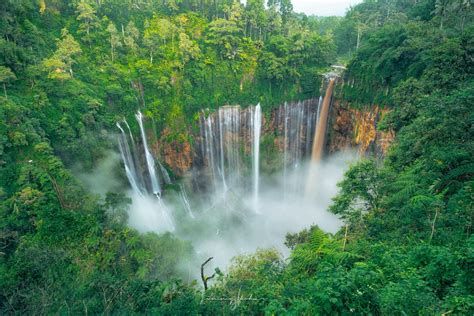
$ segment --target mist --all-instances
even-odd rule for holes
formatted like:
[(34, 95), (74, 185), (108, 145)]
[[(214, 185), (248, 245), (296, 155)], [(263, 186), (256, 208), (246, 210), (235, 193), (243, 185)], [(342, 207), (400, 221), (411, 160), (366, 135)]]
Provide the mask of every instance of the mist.
[[(336, 233), (342, 224), (338, 217), (327, 211), (332, 199), (338, 192), (337, 184), (342, 178), (349, 165), (355, 161), (357, 156), (350, 151), (331, 156), (317, 164), (310, 166), (309, 163), (301, 164), (292, 170), (271, 175), (261, 175), (261, 187), (258, 199), (258, 212), (255, 208), (255, 196), (245, 183), (238, 187), (231, 187), (225, 192), (221, 190), (204, 194), (196, 194), (188, 189), (189, 203), (193, 216), (191, 216), (181, 196), (177, 191), (169, 190), (164, 193), (164, 199), (128, 192), (133, 201), (129, 211), (129, 225), (143, 233), (148, 232), (162, 233), (166, 231), (172, 232), (178, 237), (191, 242), (197, 254), (197, 260), (201, 263), (209, 257), (214, 257), (207, 269), (218, 267), (225, 270), (232, 258), (238, 255), (253, 253), (260, 248), (275, 248), (285, 257), (290, 253), (284, 245), (286, 233), (296, 233), (312, 225), (316, 225), (326, 232)], [(309, 182), (314, 191), (308, 194), (305, 189)], [(307, 179), (311, 167), (313, 179)]]
[[(150, 153), (146, 142), (142, 142), (138, 147), (126, 120), (117, 123), (120, 154), (110, 152), (92, 173), (84, 173), (79, 176), (90, 190), (103, 196), (109, 191), (125, 193), (131, 200), (128, 210), (127, 224), (142, 233), (171, 233), (178, 238), (190, 242), (195, 252), (193, 259), (181, 259), (182, 271), (190, 278), (198, 278), (199, 265), (210, 257), (214, 258), (206, 269), (220, 268), (225, 271), (234, 256), (253, 253), (260, 248), (274, 248), (285, 258), (290, 252), (284, 244), (287, 233), (296, 233), (315, 224), (327, 233), (336, 233), (342, 224), (338, 217), (327, 210), (338, 191), (337, 183), (342, 179), (345, 171), (358, 157), (354, 152), (348, 151), (328, 156), (319, 161), (303, 155), (304, 148), (310, 148), (318, 118), (322, 98), (313, 102), (286, 104), (277, 112), (282, 118), (273, 123), (283, 136), (284, 152), (279, 153), (276, 160), (265, 161), (267, 156), (259, 157), (260, 131), (260, 106), (243, 109), (227, 106), (220, 109), (219, 116), (201, 117), (201, 152), (205, 165), (197, 165), (175, 183), (171, 183), (165, 169), (158, 168), (143, 157)], [(249, 156), (239, 158), (240, 141), (245, 142), (243, 135), (250, 135), (252, 149)], [(250, 119), (241, 131), (238, 123), (242, 119)], [(145, 128), (140, 128), (141, 139), (146, 139)], [(137, 114), (137, 121), (143, 126), (142, 116)], [(265, 166), (260, 173), (259, 166), (263, 161)]]
[(107, 192), (118, 192), (123, 190), (123, 179), (120, 178), (121, 173), (116, 171), (122, 169), (120, 155), (116, 152), (111, 150), (106, 152), (103, 159), (99, 161), (97, 165), (92, 171), (86, 172), (82, 166), (78, 165), (73, 168), (73, 172), (77, 177), (91, 193), (98, 194), (101, 196), (105, 196)]

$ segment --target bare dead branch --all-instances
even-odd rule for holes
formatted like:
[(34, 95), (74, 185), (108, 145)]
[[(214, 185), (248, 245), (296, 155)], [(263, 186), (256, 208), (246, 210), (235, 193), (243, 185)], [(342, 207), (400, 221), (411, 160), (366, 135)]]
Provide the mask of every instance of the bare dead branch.
[(208, 280), (210, 280), (215, 277), (216, 273), (210, 276), (205, 276), (204, 272), (204, 268), (206, 264), (210, 262), (213, 258), (214, 257), (209, 257), (201, 266), (201, 278), (204, 285), (205, 292), (208, 288), (208, 283), (207, 285)]

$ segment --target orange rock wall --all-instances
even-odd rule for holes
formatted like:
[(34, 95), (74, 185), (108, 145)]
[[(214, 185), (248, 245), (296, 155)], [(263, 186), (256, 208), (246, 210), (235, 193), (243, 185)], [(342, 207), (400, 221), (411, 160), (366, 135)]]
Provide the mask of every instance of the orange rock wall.
[(162, 133), (160, 139), (156, 142), (152, 144), (152, 150), (155, 157), (161, 157), (162, 161), (167, 167), (171, 168), (174, 174), (178, 176), (182, 176), (191, 168), (193, 159), (192, 158), (192, 148), (190, 142), (187, 140), (179, 140), (168, 141), (170, 133), (170, 129), (165, 129)]
[[(380, 156), (385, 156), (396, 135), (392, 132), (384, 132), (377, 130), (377, 123), (388, 113), (388, 109), (382, 109), (377, 106), (368, 107), (364, 109), (352, 109), (337, 100), (334, 100), (331, 114), (332, 126), (328, 131), (329, 139), (326, 144), (329, 153), (333, 153), (353, 148), (358, 148), (359, 155), (376, 154)], [(191, 169), (193, 162), (194, 154), (192, 146), (189, 140), (177, 140), (169, 141), (171, 132), (167, 129), (165, 129), (158, 140), (151, 143), (151, 148), (155, 157), (159, 157), (164, 164), (173, 171), (174, 175), (181, 176)], [(264, 126), (263, 133), (272, 133), (279, 127), (273, 117), (275, 113), (272, 113), (272, 118), (265, 122)], [(284, 150), (283, 137), (275, 137), (274, 142), (276, 148), (280, 151)], [(248, 152), (251, 148), (243, 148)]]
[(385, 132), (377, 130), (377, 125), (389, 111), (388, 109), (382, 109), (376, 105), (368, 107), (364, 109), (351, 109), (346, 105), (342, 105), (338, 102), (334, 102), (334, 108), (333, 113), (334, 117), (329, 146), (329, 152), (335, 152), (356, 147), (360, 155), (364, 155), (373, 153), (385, 156), (395, 136), (393, 132)]

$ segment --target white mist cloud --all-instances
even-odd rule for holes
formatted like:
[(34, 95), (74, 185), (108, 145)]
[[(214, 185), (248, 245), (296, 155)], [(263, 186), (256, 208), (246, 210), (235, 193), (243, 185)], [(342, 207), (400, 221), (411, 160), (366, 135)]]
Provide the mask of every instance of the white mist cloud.
[(171, 210), (165, 202), (154, 196), (143, 196), (131, 191), (128, 193), (132, 199), (132, 203), (130, 209), (128, 221), (129, 225), (143, 233), (152, 232), (166, 232), (164, 231), (174, 232), (176, 226), (170, 214)]
[[(191, 206), (195, 219), (191, 218), (179, 194), (171, 191), (165, 192), (165, 201), (169, 212), (173, 217), (176, 229), (174, 233), (180, 238), (191, 241), (201, 262), (210, 257), (215, 257), (206, 269), (220, 268), (224, 270), (235, 255), (252, 253), (259, 248), (275, 248), (285, 255), (289, 253), (284, 244), (286, 233), (295, 233), (312, 225), (317, 225), (326, 232), (335, 233), (343, 223), (333, 214), (326, 211), (338, 191), (337, 184), (342, 178), (350, 163), (355, 160), (355, 154), (343, 153), (331, 157), (317, 166), (317, 171), (312, 186), (317, 193), (307, 196), (305, 188), (308, 182), (307, 175), (307, 167), (301, 165), (297, 171), (288, 171), (286, 178), (283, 173), (269, 177), (262, 176), (259, 198), (259, 215), (254, 210), (255, 201), (251, 190), (246, 184), (225, 193), (219, 192), (203, 196), (188, 192)], [(170, 229), (163, 211), (156, 199), (133, 196), (133, 203), (129, 213), (129, 224), (142, 232), (162, 232)]]
[(91, 193), (98, 194), (104, 196), (108, 192), (118, 192), (121, 188), (120, 182), (118, 178), (117, 168), (121, 168), (120, 164), (121, 158), (116, 152), (110, 151), (105, 156), (91, 172), (85, 172), (81, 166), (76, 166), (73, 171)]

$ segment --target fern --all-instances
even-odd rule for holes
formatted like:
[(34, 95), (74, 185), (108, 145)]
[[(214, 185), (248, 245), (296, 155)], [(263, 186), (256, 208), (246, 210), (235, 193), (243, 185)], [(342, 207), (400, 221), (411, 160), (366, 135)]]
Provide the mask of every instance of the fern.
[(443, 187), (448, 186), (451, 181), (460, 177), (470, 175), (470, 176), (474, 175), (474, 163), (468, 163), (457, 167), (453, 169), (448, 173), (441, 179), (439, 180), (433, 188), (437, 191), (441, 190)]
[(400, 175), (396, 181), (390, 185), (391, 189), (395, 191), (390, 198), (390, 200), (395, 201), (405, 201), (409, 199), (414, 196), (417, 191), (421, 186), (416, 182), (418, 178), (416, 174), (416, 168), (409, 171)]
[(312, 234), (310, 238), (310, 242), (309, 243), (312, 250), (314, 250), (319, 253), (327, 242), (329, 240), (328, 239), (325, 233), (320, 229), (315, 229)]
[(421, 205), (426, 206), (432, 204), (434, 200), (434, 197), (430, 196), (422, 195), (415, 195), (417, 196), (413, 196), (410, 200), (410, 203), (413, 205)]
[(391, 199), (397, 201), (402, 201), (410, 199), (415, 193), (419, 188), (419, 186), (418, 185), (414, 183), (410, 183), (409, 185), (408, 183), (406, 187), (397, 192), (398, 193), (393, 194)]
[(291, 256), (291, 263), (292, 267), (298, 271), (303, 271), (306, 273), (311, 274), (315, 272), (317, 268), (321, 261), (322, 257), (328, 255), (332, 254), (335, 250), (331, 246), (331, 239), (320, 229), (318, 228), (313, 230), (308, 242), (308, 243), (301, 244), (296, 247)]

